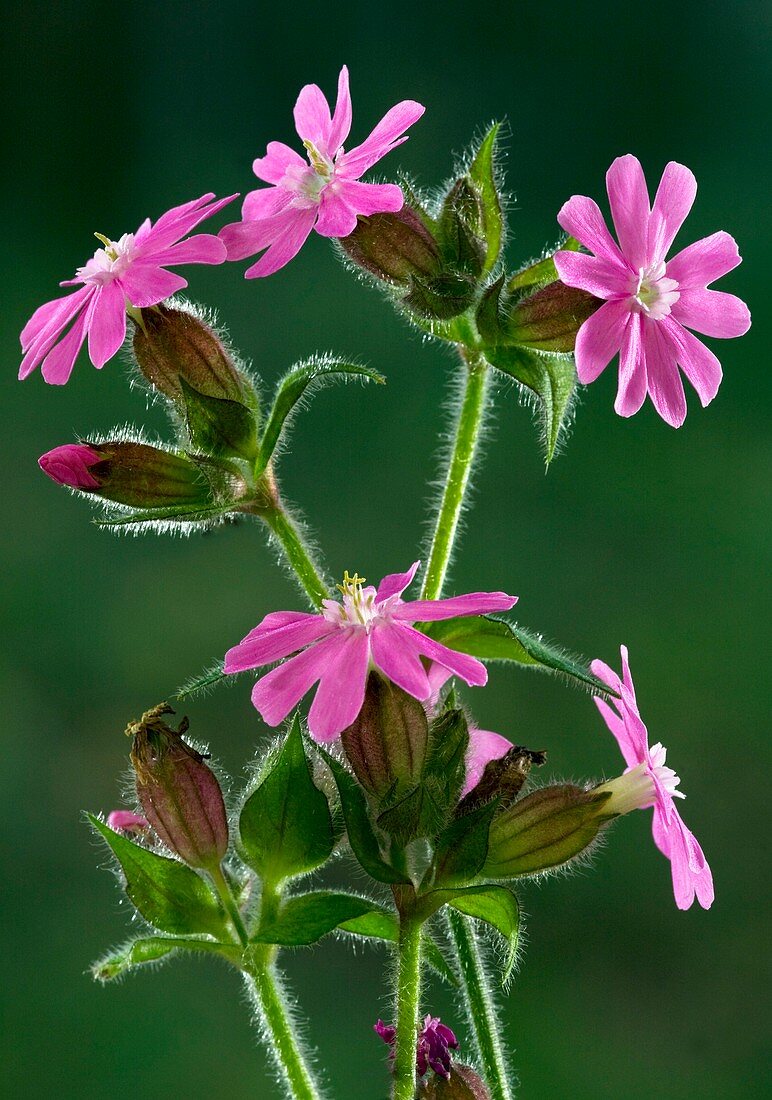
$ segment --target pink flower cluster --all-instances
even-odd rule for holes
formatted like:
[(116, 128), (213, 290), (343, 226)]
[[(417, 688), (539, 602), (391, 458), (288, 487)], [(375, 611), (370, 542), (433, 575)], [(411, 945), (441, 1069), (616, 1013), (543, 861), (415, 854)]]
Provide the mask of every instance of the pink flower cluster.
[[(416, 1069), (419, 1077), (425, 1076), (430, 1069), (444, 1080), (449, 1080), (451, 1075), (452, 1059), (450, 1051), (458, 1049), (459, 1044), (454, 1032), (438, 1018), (427, 1014), (418, 1035), (416, 1050)], [(379, 1037), (392, 1048), (391, 1055), (393, 1055), (396, 1038), (396, 1030), (394, 1026), (385, 1024), (379, 1019), (373, 1027)]]

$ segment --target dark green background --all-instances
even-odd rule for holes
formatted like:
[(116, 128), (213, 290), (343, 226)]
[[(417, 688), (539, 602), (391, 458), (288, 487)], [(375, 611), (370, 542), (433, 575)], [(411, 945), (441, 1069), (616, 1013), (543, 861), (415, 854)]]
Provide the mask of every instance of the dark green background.
[[(256, 1051), (235, 975), (204, 961), (181, 961), (103, 989), (85, 973), (90, 960), (128, 935), (130, 917), (79, 814), (118, 805), (126, 722), (239, 639), (269, 609), (299, 606), (299, 598), (250, 524), (187, 540), (115, 538), (92, 527), (90, 507), (58, 490), (37, 471), (36, 456), (59, 443), (128, 422), (163, 430), (162, 413), (126, 387), (126, 370), (117, 360), (97, 374), (83, 357), (65, 390), (15, 380), (22, 323), (92, 253), (94, 229), (115, 236), (204, 191), (248, 190), (251, 161), (271, 138), (294, 141), (290, 110), (300, 85), (315, 80), (331, 93), (340, 63), (351, 66), (357, 140), (398, 98), (417, 97), (427, 114), (383, 171), (404, 168), (433, 186), (485, 121), (505, 115), (510, 123), (507, 170), (512, 192), (510, 264), (529, 257), (557, 236), (556, 211), (574, 191), (602, 198), (603, 174), (614, 155), (638, 153), (653, 183), (672, 157), (694, 169), (701, 187), (682, 242), (725, 228), (739, 241), (745, 263), (722, 284), (748, 300), (756, 321), (748, 337), (718, 347), (727, 376), (715, 403), (704, 412), (690, 391), (687, 426), (674, 433), (648, 407), (630, 422), (613, 414), (614, 371), (584, 393), (570, 444), (545, 478), (529, 413), (512, 390), (500, 393), (452, 588), (505, 588), (520, 595), (519, 619), (577, 650), (615, 662), (619, 641), (628, 642), (651, 735), (666, 742), (689, 796), (684, 813), (713, 865), (718, 900), (710, 913), (674, 909), (667, 865), (650, 842), (648, 814), (620, 823), (590, 869), (522, 889), (528, 940), (516, 985), (503, 1006), (525, 1100), (559, 1097), (687, 1100), (761, 1096), (766, 901), (762, 894), (770, 762), (764, 714), (764, 599), (769, 473), (767, 441), (769, 247), (762, 222), (769, 195), (768, 7), (760, 2), (387, 5), (107, 2), (6, 4), (2, 40), (2, 454), (3, 488), (2, 830), (3, 1085), (11, 1097), (274, 1097), (261, 1052)], [(281, 470), (285, 492), (306, 512), (336, 574), (354, 568), (372, 578), (407, 567), (422, 542), (453, 363), (443, 349), (425, 345), (315, 237), (292, 266), (266, 282), (244, 282), (241, 265), (189, 270), (193, 297), (215, 307), (268, 385), (293, 361), (319, 348), (355, 355), (389, 376), (385, 389), (346, 388), (321, 394), (301, 417)], [(369, 1028), (377, 1015), (389, 1016), (382, 951), (329, 942), (285, 961), (338, 1100), (364, 1100), (385, 1095), (384, 1049)], [(551, 773), (575, 779), (615, 773), (619, 758), (588, 697), (538, 676), (495, 668), (488, 691), (467, 694), (482, 724), (550, 752)], [(188, 707), (194, 731), (236, 777), (265, 735), (243, 684)], [(447, 994), (431, 989), (425, 1006), (461, 1024)]]

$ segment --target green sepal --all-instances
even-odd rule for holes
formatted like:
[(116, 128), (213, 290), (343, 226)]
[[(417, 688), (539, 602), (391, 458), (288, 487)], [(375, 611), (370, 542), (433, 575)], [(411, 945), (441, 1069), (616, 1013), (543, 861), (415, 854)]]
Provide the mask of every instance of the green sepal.
[(125, 892), (139, 913), (147, 922), (161, 931), (175, 935), (208, 934), (218, 939), (228, 938), (227, 923), (217, 899), (206, 881), (194, 871), (176, 860), (151, 852), (119, 833), (114, 831), (92, 814), (86, 814), (87, 818), (94, 829), (108, 844), (123, 870)]
[(112, 981), (123, 976), (129, 971), (141, 966), (158, 962), (183, 952), (208, 954), (219, 956), (238, 968), (242, 957), (242, 949), (234, 945), (192, 938), (157, 936), (136, 939), (109, 953), (92, 965), (91, 970), (95, 979), (104, 982)]
[(254, 411), (239, 401), (205, 395), (194, 388), (180, 375), (179, 382), (185, 409), (185, 419), (190, 440), (194, 449), (216, 458), (230, 457), (253, 461), (258, 453), (257, 426)]
[(479, 195), (482, 215), (481, 233), (487, 244), (487, 248), (482, 270), (482, 274), (488, 274), (494, 267), (500, 255), (504, 233), (504, 221), (497, 179), (496, 162), (496, 145), (502, 124), (497, 122), (491, 128), (483, 139), (469, 167), (468, 175)]
[(202, 508), (193, 511), (188, 508), (163, 508), (133, 512), (125, 514), (113, 515), (109, 518), (95, 519), (94, 523), (98, 528), (115, 529), (135, 527), (139, 529), (152, 527), (161, 524), (207, 523), (221, 518), (235, 510), (232, 504), (231, 505)]
[(465, 312), (475, 299), (475, 282), (461, 273), (445, 272), (432, 278), (422, 279), (415, 276), (411, 281), (411, 290), (402, 298), (402, 304), (412, 313), (430, 323), (448, 320)]
[(338, 790), (349, 843), (356, 859), (367, 874), (377, 881), (388, 884), (407, 884), (410, 880), (387, 862), (383, 855), (380, 843), (372, 824), (364, 791), (349, 772), (329, 753), (317, 745), (318, 751), (331, 771)]
[(506, 290), (511, 291), (521, 291), (538, 286), (542, 286), (558, 280), (559, 276), (554, 260), (554, 256), (557, 251), (579, 251), (581, 247), (580, 242), (571, 236), (565, 236), (549, 253), (538, 260), (532, 262), (511, 277), (506, 284)]
[(465, 177), (455, 182), (445, 197), (439, 216), (439, 234), (445, 263), (449, 268), (476, 279), (482, 274), (487, 252), (487, 243), (479, 235), (482, 229), (482, 212), (477, 191)]
[(255, 472), (256, 476), (263, 472), (268, 464), (287, 425), (288, 419), (309, 388), (314, 389), (321, 385), (341, 379), (356, 378), (381, 384), (385, 384), (385, 378), (375, 370), (332, 357), (323, 357), (294, 365), (278, 383), (271, 410), (263, 430)]
[(222, 660), (213, 665), (197, 676), (191, 677), (175, 691), (174, 697), (181, 700), (202, 694), (215, 687), (226, 680), (235, 681), (235, 675), (228, 676), (225, 674)]
[(483, 660), (508, 661), (559, 675), (603, 695), (610, 695), (608, 686), (594, 677), (585, 663), (559, 648), (544, 641), (541, 636), (505, 620), (489, 616), (470, 616), (450, 619), (428, 625), (425, 630), (429, 636), (451, 649)]
[(520, 907), (514, 892), (503, 886), (491, 884), (482, 886), (472, 886), (454, 890), (436, 890), (422, 898), (423, 906), (433, 911), (446, 904), (467, 916), (486, 922), (503, 936), (507, 944), (507, 953), (502, 975), (502, 984), (506, 984), (511, 976), (516, 959), (520, 927)]
[(516, 380), (539, 398), (539, 411), (546, 462), (551, 462), (562, 434), (570, 420), (574, 402), (576, 386), (576, 370), (572, 356), (540, 353), (524, 347), (486, 347), (483, 354), (490, 364)]
[(346, 893), (321, 891), (298, 895), (287, 899), (277, 912), (261, 923), (257, 934), (251, 937), (252, 942), (268, 943), (283, 946), (306, 946), (317, 942), (326, 935), (339, 928), (360, 935), (384, 938), (384, 933), (390, 933), (393, 916), (391, 912), (370, 899)]
[(326, 796), (314, 784), (305, 751), (299, 718), (296, 713), (279, 754), (265, 777), (244, 803), (239, 820), (240, 845), (245, 861), (266, 881), (277, 884), (288, 878), (314, 870), (326, 861), (332, 853), (335, 841), (332, 820)]
[(436, 840), (434, 860), (427, 872), (426, 882), (440, 887), (465, 885), (475, 878), (483, 866), (487, 857), (489, 831), (498, 803), (495, 799), (454, 820), (442, 832)]

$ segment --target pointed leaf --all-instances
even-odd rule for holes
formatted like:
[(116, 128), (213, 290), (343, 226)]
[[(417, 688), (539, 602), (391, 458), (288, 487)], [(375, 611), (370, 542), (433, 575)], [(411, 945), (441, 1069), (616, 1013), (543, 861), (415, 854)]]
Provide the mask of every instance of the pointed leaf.
[(558, 442), (570, 419), (573, 406), (576, 384), (576, 370), (572, 356), (542, 353), (523, 347), (487, 347), (484, 351), (486, 359), (495, 367), (516, 380), (539, 398), (540, 417), (547, 464), (553, 459)]
[(427, 873), (427, 880), (440, 886), (462, 885), (473, 880), (484, 864), (488, 853), (488, 839), (491, 822), (498, 805), (496, 799), (451, 822), (443, 831), (437, 840), (433, 864)]
[(251, 461), (257, 456), (257, 427), (254, 412), (241, 402), (225, 398), (206, 395), (193, 388), (181, 375), (179, 381), (184, 402), (188, 431), (193, 448), (213, 457), (234, 457)]
[(175, 697), (181, 700), (202, 694), (215, 687), (226, 680), (233, 681), (235, 676), (226, 676), (223, 669), (223, 665), (221, 661), (200, 674), (187, 680), (175, 693)]
[(452, 649), (485, 660), (510, 661), (546, 672), (555, 673), (604, 695), (609, 695), (609, 687), (596, 679), (583, 661), (544, 641), (541, 636), (505, 620), (487, 616), (471, 616), (433, 623), (425, 630), (431, 637)]
[(501, 124), (495, 123), (482, 141), (473, 159), (468, 172), (469, 177), (477, 189), (481, 199), (483, 215), (483, 234), (487, 243), (487, 251), (482, 274), (488, 274), (496, 264), (502, 247), (504, 231), (504, 222), (496, 175), (496, 165), (495, 160), (496, 146)]
[(497, 930), (506, 940), (508, 949), (502, 977), (502, 984), (506, 984), (510, 977), (516, 960), (520, 923), (520, 913), (518, 900), (511, 890), (499, 885), (470, 886), (460, 890), (438, 890), (426, 896), (425, 904), (436, 909), (445, 903), (467, 916), (484, 921)]
[(192, 510), (188, 508), (171, 508), (147, 510), (125, 514), (111, 515), (110, 518), (93, 520), (96, 526), (107, 529), (114, 529), (135, 527), (139, 529), (155, 527), (160, 524), (166, 525), (203, 523), (220, 518), (234, 511), (234, 506), (230, 504)]
[(365, 367), (332, 358), (322, 358), (294, 365), (279, 383), (273, 404), (260, 441), (260, 453), (256, 469), (256, 475), (264, 470), (275, 450), (289, 417), (303, 397), (325, 383), (350, 378), (357, 378), (382, 384), (386, 383), (384, 377), (377, 372)]
[(549, 254), (538, 260), (532, 262), (519, 272), (512, 276), (506, 284), (509, 291), (523, 290), (557, 281), (559, 277), (554, 260), (554, 254), (558, 251), (579, 251), (581, 246), (577, 239), (567, 235)]
[(94, 979), (105, 982), (121, 977), (127, 972), (139, 966), (160, 961), (181, 952), (200, 953), (218, 955), (234, 965), (239, 967), (242, 952), (240, 948), (232, 944), (226, 944), (191, 938), (156, 936), (137, 939), (109, 953), (91, 967)]
[(106, 841), (123, 869), (125, 892), (143, 918), (161, 931), (176, 934), (190, 934), (207, 933), (218, 939), (229, 938), (224, 916), (212, 890), (204, 879), (194, 871), (178, 861), (151, 852), (111, 829), (94, 815), (87, 814), (87, 818), (97, 833)]
[[(393, 914), (370, 899), (346, 893), (314, 892), (291, 897), (265, 922), (261, 922), (258, 934), (253, 937), (253, 942), (269, 943), (284, 946), (306, 946), (314, 943), (340, 926), (345, 925), (347, 931), (355, 931), (359, 934), (372, 935), (384, 930), (383, 920), (393, 920)], [(370, 919), (370, 932), (366, 931), (368, 924), (366, 918)]]
[(275, 884), (287, 878), (313, 870), (328, 860), (334, 845), (333, 827), (327, 798), (314, 784), (306, 757), (299, 719), (296, 713), (280, 754), (259, 786), (247, 799), (242, 809), (239, 822), (240, 840), (246, 862), (264, 879)]

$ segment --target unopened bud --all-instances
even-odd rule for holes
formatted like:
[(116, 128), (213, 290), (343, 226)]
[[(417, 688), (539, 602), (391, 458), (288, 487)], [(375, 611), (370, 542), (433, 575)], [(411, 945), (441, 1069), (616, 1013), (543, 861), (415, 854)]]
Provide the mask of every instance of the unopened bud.
[(429, 278), (440, 271), (440, 254), (435, 240), (419, 215), (406, 203), (399, 212), (383, 213), (359, 218), (354, 232), (338, 241), (344, 251), (355, 264), (385, 282), (408, 286), (414, 277)]
[(134, 834), (144, 834), (151, 826), (146, 818), (131, 811), (125, 810), (115, 810), (110, 812), (107, 818), (107, 823), (108, 827), (116, 831)]
[(373, 671), (368, 678), (363, 706), (355, 722), (341, 733), (342, 745), (360, 783), (372, 795), (381, 798), (398, 785), (410, 786), (416, 783), (421, 775), (428, 741), (428, 721), (422, 704), (392, 682)]
[(91, 471), (91, 467), (101, 461), (101, 456), (90, 446), (83, 444), (66, 444), (53, 449), (40, 457), (38, 463), (43, 472), (58, 484), (83, 491), (98, 490), (101, 484)]
[(491, 1100), (491, 1095), (483, 1080), (472, 1068), (462, 1064), (454, 1063), (450, 1075), (447, 1079), (437, 1076), (433, 1077), (420, 1085), (417, 1095), (420, 1100)]
[(209, 869), (217, 867), (226, 854), (229, 836), (226, 811), (220, 785), (201, 754), (182, 739), (188, 728), (187, 719), (183, 719), (177, 731), (170, 728), (162, 719), (174, 711), (165, 702), (144, 713), (139, 722), (131, 723), (125, 732), (132, 737), (131, 761), (135, 771), (137, 796), (150, 824), (164, 843), (191, 867)]
[(488, 854), (481, 874), (487, 877), (506, 878), (535, 873), (567, 863), (587, 849), (613, 814), (608, 812), (609, 793), (599, 789), (587, 790), (569, 783), (542, 788), (519, 800), (493, 819), (490, 829)]

